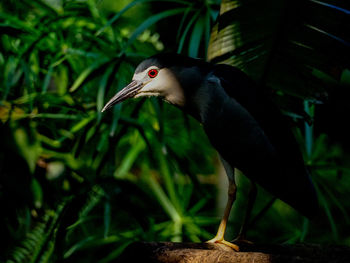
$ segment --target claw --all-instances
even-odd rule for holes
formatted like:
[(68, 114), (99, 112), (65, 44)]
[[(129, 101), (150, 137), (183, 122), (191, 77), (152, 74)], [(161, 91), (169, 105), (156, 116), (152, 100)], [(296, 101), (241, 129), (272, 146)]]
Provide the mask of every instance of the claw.
[(205, 242), (210, 243), (215, 243), (222, 244), (236, 251), (239, 251), (239, 246), (237, 246), (237, 245), (227, 241), (223, 239), (220, 239), (215, 237), (212, 239)]

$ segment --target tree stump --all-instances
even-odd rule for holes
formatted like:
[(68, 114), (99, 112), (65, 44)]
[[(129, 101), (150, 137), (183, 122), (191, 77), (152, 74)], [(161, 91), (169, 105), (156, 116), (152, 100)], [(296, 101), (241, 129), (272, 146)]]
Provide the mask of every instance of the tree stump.
[(141, 262), (146, 263), (150, 262), (159, 263), (173, 263), (177, 262), (182, 263), (212, 263), (227, 262), (246, 263), (250, 262), (259, 263), (299, 263), (303, 262), (308, 263), (343, 263), (350, 262), (350, 248), (345, 246), (326, 246), (310, 244), (284, 245), (268, 245), (246, 244), (240, 244), (240, 251), (236, 252), (229, 248), (219, 244), (199, 243), (183, 243), (161, 242), (135, 242), (128, 246), (117, 261), (121, 263), (126, 262)]

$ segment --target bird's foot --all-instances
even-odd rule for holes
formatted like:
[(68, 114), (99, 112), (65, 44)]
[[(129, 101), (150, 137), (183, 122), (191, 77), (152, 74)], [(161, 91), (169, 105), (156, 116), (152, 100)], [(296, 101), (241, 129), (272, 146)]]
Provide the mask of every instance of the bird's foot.
[(237, 246), (237, 245), (227, 241), (222, 238), (213, 237), (215, 238), (212, 239), (205, 242), (208, 243), (213, 243), (222, 244), (236, 251), (239, 251), (239, 246)]

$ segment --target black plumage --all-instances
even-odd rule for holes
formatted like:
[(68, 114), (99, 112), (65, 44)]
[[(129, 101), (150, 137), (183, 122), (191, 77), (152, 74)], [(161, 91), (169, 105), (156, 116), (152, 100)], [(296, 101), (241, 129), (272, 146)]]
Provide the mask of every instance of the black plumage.
[[(230, 97), (226, 110), (216, 116), (212, 116), (207, 119), (214, 119), (231, 120), (235, 124), (222, 121), (215, 121), (224, 125), (220, 130), (224, 132), (220, 135), (217, 127), (204, 124), (205, 129), (211, 142), (225, 160), (233, 166), (238, 168), (248, 177), (259, 184), (274, 195), (289, 204), (307, 217), (312, 217), (317, 214), (318, 206), (316, 195), (298, 145), (292, 132), (289, 123), (268, 95), (264, 93), (264, 89), (259, 89), (254, 82), (242, 72), (235, 68), (227, 65), (214, 65), (213, 74), (220, 79), (220, 83), (226, 94)], [(223, 142), (218, 142), (219, 138), (231, 138)]]

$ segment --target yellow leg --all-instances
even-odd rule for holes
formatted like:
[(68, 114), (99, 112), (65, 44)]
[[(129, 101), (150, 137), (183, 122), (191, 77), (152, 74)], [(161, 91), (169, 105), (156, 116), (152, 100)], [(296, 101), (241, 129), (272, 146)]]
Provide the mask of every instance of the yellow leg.
[(249, 221), (253, 207), (254, 204), (256, 199), (257, 193), (257, 188), (255, 183), (251, 181), (250, 182), (250, 188), (248, 198), (248, 202), (246, 211), (242, 226), (238, 235), (233, 241), (233, 242), (237, 242), (251, 244), (253, 242), (246, 240), (246, 234)]
[(229, 180), (228, 199), (225, 209), (224, 214), (217, 232), (216, 236), (212, 239), (206, 242), (211, 243), (218, 243), (223, 244), (235, 250), (235, 251), (239, 251), (239, 247), (236, 245), (225, 240), (224, 239), (224, 235), (226, 230), (226, 226), (230, 213), (234, 200), (235, 202), (236, 196), (236, 185), (234, 179), (233, 180)]

